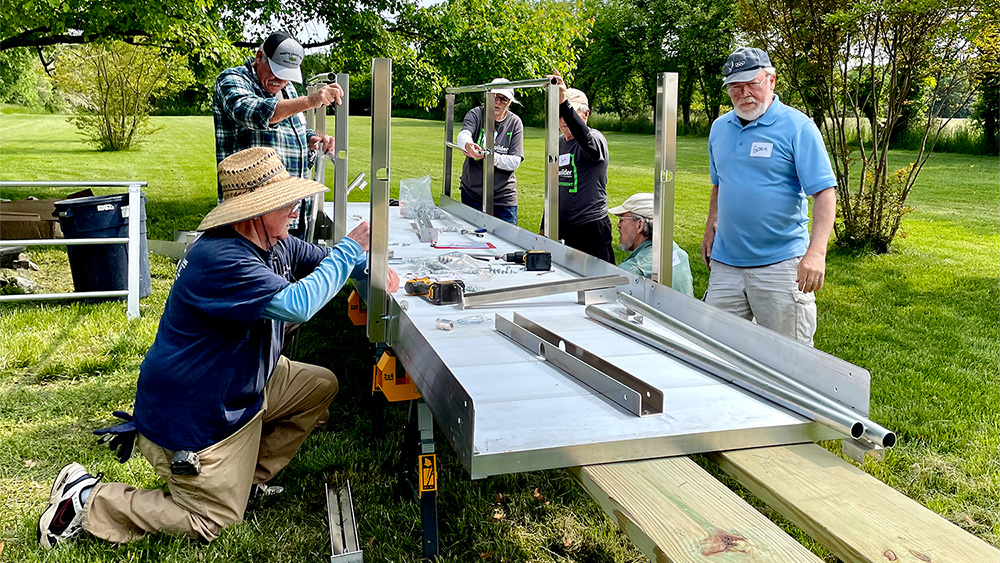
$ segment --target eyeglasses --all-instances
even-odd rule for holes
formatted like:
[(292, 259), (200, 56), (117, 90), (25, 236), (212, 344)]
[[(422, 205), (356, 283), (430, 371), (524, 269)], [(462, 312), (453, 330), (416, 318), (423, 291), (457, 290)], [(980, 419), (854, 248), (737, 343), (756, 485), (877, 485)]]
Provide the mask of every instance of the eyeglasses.
[(764, 78), (756, 82), (732, 83), (724, 86), (723, 90), (729, 93), (734, 93), (746, 89), (756, 89), (770, 79), (771, 75), (765, 74)]
[(501, 104), (505, 104), (510, 102), (510, 99), (504, 96), (500, 95), (495, 95), (495, 100)]
[(620, 221), (621, 220), (641, 220), (644, 218), (639, 216), (632, 215), (630, 216), (619, 216)]

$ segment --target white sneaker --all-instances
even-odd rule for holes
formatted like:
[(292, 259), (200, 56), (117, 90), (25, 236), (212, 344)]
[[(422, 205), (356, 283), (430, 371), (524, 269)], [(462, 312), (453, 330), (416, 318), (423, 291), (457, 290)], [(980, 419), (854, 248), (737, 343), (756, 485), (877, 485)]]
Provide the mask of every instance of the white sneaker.
[(82, 530), (83, 503), (81, 493), (97, 484), (103, 475), (93, 476), (79, 463), (74, 462), (63, 467), (52, 486), (49, 505), (39, 519), (38, 532), (39, 545), (47, 550), (60, 542), (78, 535)]

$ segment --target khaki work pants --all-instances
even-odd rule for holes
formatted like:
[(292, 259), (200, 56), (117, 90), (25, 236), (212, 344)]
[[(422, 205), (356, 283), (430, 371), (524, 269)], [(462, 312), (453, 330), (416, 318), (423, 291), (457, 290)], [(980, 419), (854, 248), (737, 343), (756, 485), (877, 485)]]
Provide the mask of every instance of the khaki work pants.
[(805, 293), (799, 290), (796, 280), (797, 268), (801, 258), (794, 258), (770, 265), (759, 267), (737, 268), (712, 260), (710, 272), (709, 286), (704, 297), (705, 302), (718, 308), (735, 314), (778, 332), (811, 347), (817, 327), (817, 311), (814, 293)]
[(325, 418), (328, 407), (338, 389), (337, 379), (332, 372), (322, 367), (291, 361), (282, 355), (265, 389), (262, 409), (255, 417), (234, 434), (198, 452), (201, 464), (200, 475), (184, 476), (170, 474), (169, 463), (174, 452), (157, 446), (140, 435), (138, 439), (139, 449), (166, 484), (168, 490), (142, 490), (123, 483), (100, 483), (93, 488), (84, 507), (83, 526), (86, 531), (108, 541), (122, 543), (138, 539), (149, 533), (159, 532), (213, 541), (224, 527), (242, 520), (252, 485), (266, 482), (287, 464), (321, 417)]

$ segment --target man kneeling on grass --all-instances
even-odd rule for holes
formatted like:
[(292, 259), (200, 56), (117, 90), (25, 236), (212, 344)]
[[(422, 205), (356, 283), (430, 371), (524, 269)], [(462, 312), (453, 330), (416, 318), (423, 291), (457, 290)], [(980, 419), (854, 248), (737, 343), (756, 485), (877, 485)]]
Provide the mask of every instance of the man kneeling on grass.
[[(141, 367), (137, 385), (134, 424), (119, 425), (119, 440), (131, 440), (136, 431), (139, 448), (169, 489), (141, 490), (123, 483), (102, 483), (77, 462), (64, 467), (53, 484), (49, 505), (39, 520), (39, 543), (46, 549), (83, 531), (112, 542), (127, 542), (158, 531), (212, 542), (224, 527), (242, 520), (251, 493), (269, 494), (267, 483), (289, 461), (327, 409), (339, 387), (335, 375), (326, 368), (292, 361), (281, 355), (285, 323), (307, 321), (338, 293), (349, 275), (363, 275), (370, 228), (363, 222), (329, 250), (288, 236), (288, 224), (303, 199), (328, 190), (323, 184), (290, 176), (272, 148), (250, 148), (226, 158), (217, 167), (224, 200), (206, 216), (198, 229), (205, 233), (189, 247), (181, 261), (155, 339)], [(398, 289), (398, 276), (389, 270), (389, 292)]]

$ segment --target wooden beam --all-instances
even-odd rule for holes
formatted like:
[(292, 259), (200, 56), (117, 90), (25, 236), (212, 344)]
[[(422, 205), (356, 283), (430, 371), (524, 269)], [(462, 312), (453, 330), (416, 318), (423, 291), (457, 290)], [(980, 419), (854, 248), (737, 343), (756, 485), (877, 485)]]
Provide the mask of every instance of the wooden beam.
[(817, 563), (822, 561), (687, 457), (668, 458), (571, 468), (570, 472), (598, 502), (643, 553), (657, 563), (698, 563), (728, 561), (780, 561), (784, 563), (810, 562)]
[(760, 498), (846, 562), (903, 562), (926, 563), (949, 562), (1000, 562), (1000, 551), (863, 471), (814, 443), (715, 453), (711, 456), (722, 468)]

